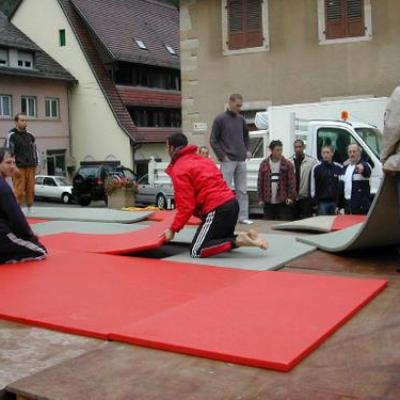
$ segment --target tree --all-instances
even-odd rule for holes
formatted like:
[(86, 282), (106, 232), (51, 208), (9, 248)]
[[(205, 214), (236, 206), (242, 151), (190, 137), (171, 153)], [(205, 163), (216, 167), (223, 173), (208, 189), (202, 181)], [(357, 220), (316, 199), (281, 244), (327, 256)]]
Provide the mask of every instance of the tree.
[(17, 2), (17, 0), (0, 0), (0, 10), (6, 14), (7, 15), (9, 15), (15, 6)]

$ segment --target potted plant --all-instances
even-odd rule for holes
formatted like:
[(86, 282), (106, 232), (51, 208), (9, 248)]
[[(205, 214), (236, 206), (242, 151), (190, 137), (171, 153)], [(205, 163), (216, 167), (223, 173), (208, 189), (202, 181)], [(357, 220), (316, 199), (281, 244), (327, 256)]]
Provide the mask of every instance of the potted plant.
[(107, 195), (108, 201), (108, 207), (114, 209), (121, 209), (127, 207), (131, 207), (135, 205), (135, 195), (138, 190), (138, 186), (136, 182), (132, 179), (117, 175), (111, 175), (106, 179), (105, 186), (105, 190)]

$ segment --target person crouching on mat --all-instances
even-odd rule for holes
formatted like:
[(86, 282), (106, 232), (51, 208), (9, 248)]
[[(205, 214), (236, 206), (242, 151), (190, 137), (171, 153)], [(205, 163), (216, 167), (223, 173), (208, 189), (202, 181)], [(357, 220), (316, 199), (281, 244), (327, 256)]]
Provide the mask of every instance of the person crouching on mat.
[(15, 157), (8, 149), (0, 149), (0, 264), (9, 263), (13, 263), (31, 260), (40, 260), (46, 258), (47, 254), (47, 250), (33, 233), (27, 221), (18, 204), (12, 189), (5, 179), (11, 177), (16, 173)]
[(202, 219), (202, 223), (197, 230), (191, 246), (191, 254), (192, 258), (208, 257), (243, 246), (256, 247), (266, 250), (268, 246), (267, 242), (261, 238), (259, 234), (253, 230), (246, 232), (234, 233), (239, 214), (239, 205), (232, 190), (227, 185), (219, 169), (213, 161), (197, 154), (197, 146), (189, 145), (187, 137), (180, 133), (170, 136), (167, 142), (167, 149), (172, 161), (166, 171), (172, 180), (175, 194), (176, 210), (176, 216), (171, 226), (164, 234), (167, 241), (171, 241), (176, 233), (182, 229), (193, 214)]

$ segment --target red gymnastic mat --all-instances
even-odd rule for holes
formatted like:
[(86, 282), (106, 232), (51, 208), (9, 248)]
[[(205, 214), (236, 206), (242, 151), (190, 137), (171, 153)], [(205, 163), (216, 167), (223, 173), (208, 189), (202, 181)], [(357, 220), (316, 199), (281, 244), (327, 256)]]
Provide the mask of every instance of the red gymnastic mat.
[[(153, 221), (162, 221), (171, 216), (171, 214), (175, 214), (175, 212), (173, 211), (161, 210), (163, 211), (157, 211), (153, 212), (149, 217), (148, 220)], [(200, 219), (194, 216), (192, 216), (189, 220), (187, 224), (188, 225), (198, 225), (202, 222), (201, 221)]]
[(155, 315), (142, 321), (128, 325), (110, 335), (111, 339), (149, 347), (177, 352), (251, 366), (289, 371), (376, 295), (387, 285), (387, 281), (344, 278), (340, 277), (265, 271), (236, 284)]
[(49, 222), (49, 220), (43, 219), (27, 218), (28, 223), (31, 225), (41, 223)]
[(365, 221), (367, 217), (366, 215), (338, 215), (334, 220), (331, 230), (333, 231), (337, 231), (348, 228), (357, 224), (361, 223)]
[(132, 254), (136, 252), (141, 252), (156, 249), (162, 246), (165, 242), (165, 238), (163, 234), (170, 226), (174, 217), (172, 215), (160, 222), (155, 223), (149, 226), (139, 230), (127, 233), (105, 235), (101, 235), (74, 233), (61, 233), (42, 237), (41, 241), (49, 251), (56, 250), (79, 252), (86, 252), (108, 254)]
[(385, 287), (387, 281), (277, 272), (258, 272), (201, 266), (150, 259), (144, 259), (85, 253), (60, 253), (51, 254), (48, 260), (15, 265), (3, 265), (0, 269), (2, 288), (0, 292), (0, 317), (7, 319), (77, 334), (123, 341), (140, 345), (253, 366), (288, 371)]
[(58, 252), (49, 255), (48, 260), (11, 265), (0, 265), (0, 280), (2, 288), (0, 292), (0, 318), (1, 318), (71, 333), (107, 339), (110, 332), (118, 331), (123, 325), (147, 318), (166, 309), (175, 307), (193, 299), (237, 282), (250, 276), (256, 272), (210, 267), (205, 268), (183, 263), (171, 263), (159, 260), (85, 253), (71, 253)]

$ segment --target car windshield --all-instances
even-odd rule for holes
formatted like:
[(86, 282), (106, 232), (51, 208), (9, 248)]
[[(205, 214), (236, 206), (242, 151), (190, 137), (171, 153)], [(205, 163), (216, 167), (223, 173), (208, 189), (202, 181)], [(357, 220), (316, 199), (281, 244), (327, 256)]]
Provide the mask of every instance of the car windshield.
[(368, 146), (379, 159), (381, 152), (383, 145), (383, 136), (379, 129), (375, 128), (370, 128), (364, 127), (366, 128), (357, 128), (355, 129), (356, 131)]
[(61, 177), (56, 177), (55, 179), (58, 185), (61, 186), (70, 186), (70, 183), (65, 179), (67, 178)]

